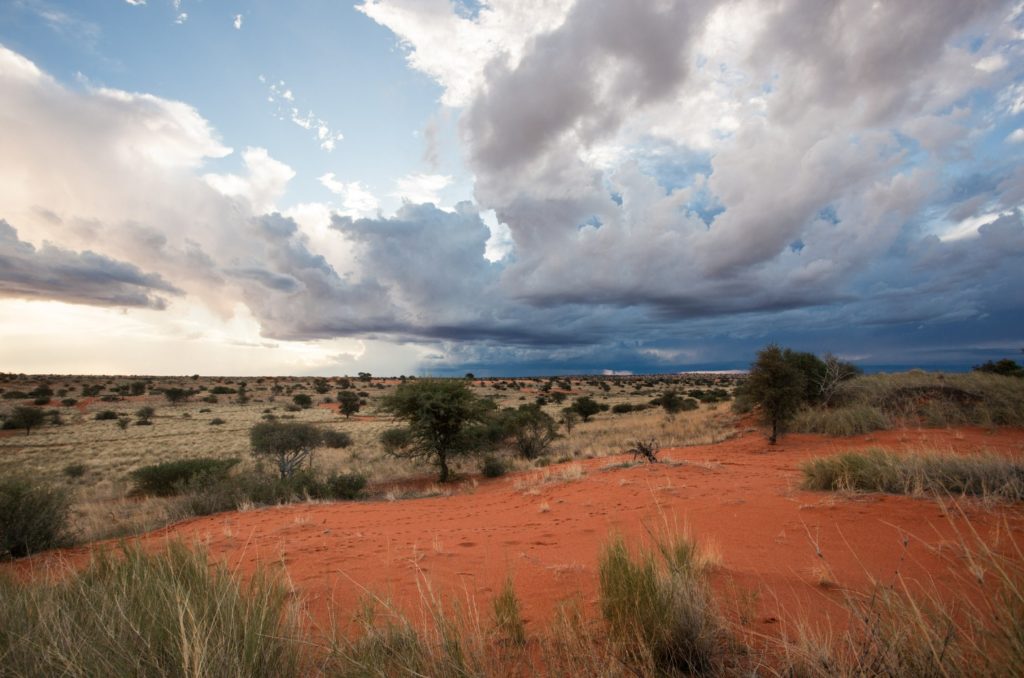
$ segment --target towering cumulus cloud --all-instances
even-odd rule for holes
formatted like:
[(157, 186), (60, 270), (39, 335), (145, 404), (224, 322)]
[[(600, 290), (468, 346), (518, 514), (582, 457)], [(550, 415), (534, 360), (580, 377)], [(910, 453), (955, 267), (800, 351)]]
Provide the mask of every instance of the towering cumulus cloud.
[[(1017, 340), (1024, 332), (1022, 317), (1024, 164), (1024, 6), (1004, 0), (889, 2), (794, 0), (366, 0), (356, 9), (396, 34), (409, 66), (439, 84), (439, 119), (454, 119), (469, 180), (447, 167), (416, 168), (395, 177), (397, 212), (384, 212), (363, 178), (318, 170), (308, 177), (254, 144), (235, 155), (195, 107), (148, 94), (58, 83), (23, 56), (0, 48), (0, 295), (164, 309), (195, 300), (228, 317), (242, 303), (267, 337), (295, 340), (358, 337), (427, 345), (445, 363), (647, 368), (722, 360), (771, 339), (813, 338), (817, 347), (852, 353), (871, 342), (875, 362), (908, 357), (910, 333), (917, 351), (942, 350)], [(280, 204), (297, 179), (338, 195), (342, 208)], [(459, 184), (472, 187), (472, 201), (445, 206), (441, 198)], [(503, 236), (502, 259), (488, 260), (489, 243)], [(221, 157), (240, 170), (209, 169)], [(438, 132), (432, 121), (426, 134), (435, 145)]]

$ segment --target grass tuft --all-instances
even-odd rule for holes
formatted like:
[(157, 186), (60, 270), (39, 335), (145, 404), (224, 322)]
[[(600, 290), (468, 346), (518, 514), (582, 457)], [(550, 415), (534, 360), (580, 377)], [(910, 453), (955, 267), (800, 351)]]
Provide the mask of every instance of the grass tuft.
[(294, 641), (300, 634), (287, 589), (281, 582), (257, 574), (244, 585), (222, 566), (211, 567), (202, 551), (193, 551), (173, 542), (164, 553), (149, 555), (137, 548), (127, 548), (120, 554), (97, 556), (87, 569), (65, 581), (24, 584), (0, 578), (0, 655), (5, 675), (24, 676), (43, 675), (280, 676), (301, 674), (303, 658), (300, 645)]
[(810, 490), (883, 492), (919, 496), (927, 494), (952, 495), (968, 495), (1003, 501), (1024, 501), (1024, 464), (996, 455), (972, 455), (968, 456), (930, 452), (896, 454), (876, 447), (863, 452), (852, 452), (806, 462), (802, 468), (804, 475), (803, 487)]

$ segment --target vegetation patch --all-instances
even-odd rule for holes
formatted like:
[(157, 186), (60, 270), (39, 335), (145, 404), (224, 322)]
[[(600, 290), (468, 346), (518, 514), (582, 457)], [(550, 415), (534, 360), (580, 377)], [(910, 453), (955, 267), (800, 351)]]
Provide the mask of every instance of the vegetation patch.
[(803, 465), (804, 480), (803, 487), (810, 490), (884, 492), (919, 496), (929, 494), (978, 496), (1005, 501), (1024, 501), (1024, 463), (993, 455), (977, 455), (965, 456), (932, 452), (897, 454), (881, 449), (874, 448), (863, 452), (855, 452), (809, 461)]

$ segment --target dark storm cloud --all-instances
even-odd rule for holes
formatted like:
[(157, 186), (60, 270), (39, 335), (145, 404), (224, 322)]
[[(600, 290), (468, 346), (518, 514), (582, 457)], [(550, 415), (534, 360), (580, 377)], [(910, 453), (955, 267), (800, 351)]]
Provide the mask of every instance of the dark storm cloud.
[(75, 252), (63, 249), (47, 243), (37, 250), (34, 246), (19, 239), (16, 230), (0, 218), (0, 296), (34, 299), (52, 299), (60, 301), (105, 306), (122, 306), (164, 309), (167, 301), (156, 293), (177, 295), (182, 292), (159, 275), (145, 273), (132, 264), (115, 260), (91, 251)]

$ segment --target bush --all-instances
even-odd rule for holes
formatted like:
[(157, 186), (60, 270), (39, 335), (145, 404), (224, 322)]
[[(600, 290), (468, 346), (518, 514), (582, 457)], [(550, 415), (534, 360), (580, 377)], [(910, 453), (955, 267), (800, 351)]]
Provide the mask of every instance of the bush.
[(66, 477), (74, 479), (84, 476), (88, 469), (87, 465), (80, 463), (68, 464), (63, 469), (63, 473)]
[(497, 457), (489, 455), (482, 460), (481, 467), (481, 472), (484, 477), (489, 478), (495, 478), (503, 476), (507, 473), (507, 467), (504, 461)]
[(94, 419), (99, 421), (110, 420), (116, 420), (119, 418), (117, 412), (110, 410), (102, 410), (104, 411), (97, 412)]
[(302, 409), (307, 409), (311, 407), (313, 403), (312, 397), (307, 394), (300, 394), (293, 395), (293, 403), (297, 406)]
[(66, 398), (61, 401), (61, 405), (67, 407), (71, 407), (77, 404), (77, 400), (73, 398)]
[(358, 498), (361, 494), (367, 483), (367, 478), (360, 474), (355, 473), (351, 474), (332, 474), (325, 479), (324, 484), (326, 489), (325, 498), (330, 498), (342, 500), (353, 500)]
[(634, 405), (627, 403), (619, 403), (612, 406), (611, 411), (614, 414), (618, 414), (629, 413), (634, 411)]
[(0, 558), (17, 558), (53, 548), (69, 545), (72, 541), (69, 529), (70, 497), (59, 489), (39, 484), (27, 478), (14, 476), (0, 479)]
[(347, 432), (330, 430), (324, 430), (322, 433), (322, 442), (323, 446), (333, 449), (343, 449), (352, 445), (352, 438)]
[(595, 415), (602, 410), (601, 405), (589, 397), (584, 396), (576, 399), (572, 406), (572, 410), (582, 418), (583, 422), (588, 422), (591, 416)]
[(227, 424), (225, 420), (221, 418), (214, 418), (208, 423), (211, 425), (222, 425)]
[(197, 458), (162, 463), (143, 467), (135, 470), (130, 474), (135, 483), (135, 492), (160, 496), (169, 496), (182, 492), (189, 483), (201, 476), (213, 480), (225, 477), (232, 468), (241, 460), (237, 458), (224, 459), (204, 458)]

